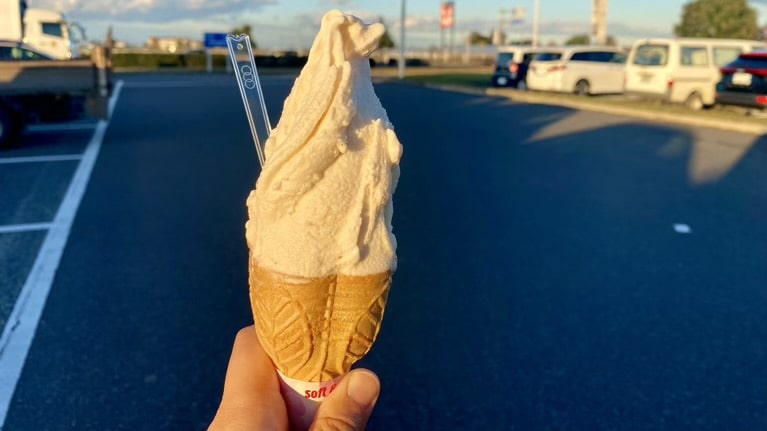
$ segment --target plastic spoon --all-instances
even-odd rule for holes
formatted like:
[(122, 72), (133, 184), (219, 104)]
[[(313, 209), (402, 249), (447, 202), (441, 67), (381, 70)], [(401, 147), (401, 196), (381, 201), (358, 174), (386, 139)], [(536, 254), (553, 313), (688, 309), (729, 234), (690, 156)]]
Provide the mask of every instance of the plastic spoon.
[(229, 34), (226, 38), (227, 44), (245, 109), (247, 117), (258, 155), (259, 161), (262, 167), (265, 161), (264, 154), (264, 145), (271, 132), (271, 128), (255, 63), (253, 55), (249, 35), (243, 34), (238, 36)]

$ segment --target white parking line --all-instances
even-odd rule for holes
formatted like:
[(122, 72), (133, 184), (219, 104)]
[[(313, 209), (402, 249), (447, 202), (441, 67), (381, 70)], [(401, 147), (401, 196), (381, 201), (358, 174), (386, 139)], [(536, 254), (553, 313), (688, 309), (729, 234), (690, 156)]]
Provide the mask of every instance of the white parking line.
[(80, 160), (83, 156), (79, 154), (68, 154), (66, 155), (57, 155), (41, 156), (19, 157), (14, 157), (0, 158), (0, 164), (29, 163), (49, 162), (68, 161)]
[[(36, 259), (3, 330), (0, 340), (0, 429), (3, 428), (11, 401), (33, 339), (71, 228), (100, 149), (105, 132), (108, 126), (108, 120), (100, 120), (72, 179), (66, 194), (50, 227)], [(111, 114), (122, 87), (122, 81), (118, 81), (109, 104)]]
[(14, 233), (36, 231), (49, 229), (52, 225), (49, 223), (32, 223), (28, 224), (6, 225), (0, 226), (0, 234), (7, 233)]

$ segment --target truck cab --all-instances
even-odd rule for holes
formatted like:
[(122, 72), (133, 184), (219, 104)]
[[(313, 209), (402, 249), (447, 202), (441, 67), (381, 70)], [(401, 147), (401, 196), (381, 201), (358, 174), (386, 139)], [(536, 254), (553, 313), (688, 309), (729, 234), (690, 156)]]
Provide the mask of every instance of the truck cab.
[(23, 41), (43, 53), (55, 59), (73, 59), (79, 57), (78, 42), (79, 44), (79, 32), (75, 26), (69, 24), (63, 14), (54, 11), (39, 9), (26, 9), (23, 17), (24, 29), (24, 36)]

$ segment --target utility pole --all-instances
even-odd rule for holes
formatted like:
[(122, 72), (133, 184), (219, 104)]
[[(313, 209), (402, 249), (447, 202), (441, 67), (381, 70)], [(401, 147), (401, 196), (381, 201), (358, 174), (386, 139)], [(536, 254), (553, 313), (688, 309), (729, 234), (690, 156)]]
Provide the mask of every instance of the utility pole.
[(491, 36), (491, 44), (498, 46), (502, 46), (504, 43), (505, 14), (506, 10), (504, 9), (499, 9), (499, 18), (498, 27), (492, 31)]
[(608, 0), (593, 0), (592, 21), (592, 43), (599, 45), (607, 45), (607, 12)]
[(400, 28), (400, 53), (398, 65), (398, 75), (399, 79), (403, 79), (405, 76), (405, 31), (406, 9), (406, 0), (401, 0)]
[(540, 8), (540, 0), (535, 0), (534, 5), (532, 37), (532, 46), (536, 48), (539, 44), (539, 30)]

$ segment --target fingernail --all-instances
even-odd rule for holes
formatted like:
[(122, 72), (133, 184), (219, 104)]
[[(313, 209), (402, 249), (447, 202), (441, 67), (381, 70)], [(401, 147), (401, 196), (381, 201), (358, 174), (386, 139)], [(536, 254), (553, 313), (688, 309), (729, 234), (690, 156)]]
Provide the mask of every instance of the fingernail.
[(371, 407), (377, 399), (380, 389), (380, 383), (377, 377), (370, 372), (361, 370), (352, 372), (349, 378), (349, 383), (347, 389), (348, 396), (361, 406), (365, 408)]

